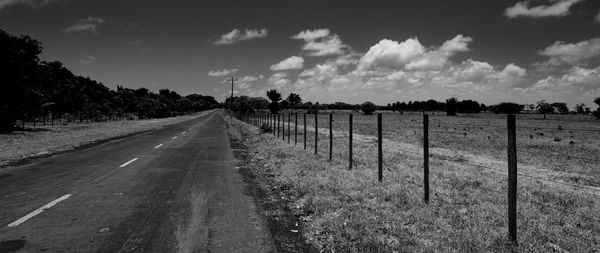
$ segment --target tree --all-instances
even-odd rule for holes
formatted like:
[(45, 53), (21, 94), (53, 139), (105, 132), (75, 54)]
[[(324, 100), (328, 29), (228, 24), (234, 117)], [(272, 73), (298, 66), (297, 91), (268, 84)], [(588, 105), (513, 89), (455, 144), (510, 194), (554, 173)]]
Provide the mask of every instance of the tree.
[(275, 114), (279, 112), (280, 108), (279, 101), (283, 100), (281, 94), (274, 89), (271, 90), (267, 91), (267, 96), (271, 101), (271, 103), (269, 105), (269, 109), (271, 113)]
[(562, 114), (565, 114), (569, 112), (569, 110), (566, 103), (552, 103), (551, 106), (557, 111)]
[(376, 111), (377, 107), (374, 103), (367, 101), (368, 102), (364, 102), (361, 106), (361, 109), (365, 115), (371, 115)]
[(506, 114), (515, 114), (523, 110), (524, 106), (514, 103), (508, 102), (504, 102), (490, 107), (492, 111), (493, 112), (497, 114), (499, 113)]
[(462, 113), (478, 113), (482, 110), (482, 106), (477, 102), (472, 100), (462, 100), (464, 101), (459, 101), (457, 104), (457, 112)]
[(302, 103), (302, 99), (301, 98), (298, 94), (292, 93), (290, 93), (286, 100), (287, 100), (290, 108), (295, 109), (298, 104)]
[(600, 119), (600, 101), (600, 97), (598, 97), (594, 100), (594, 104), (595, 102), (599, 107), (596, 111), (593, 112), (593, 114), (596, 118)]
[(579, 114), (585, 114), (586, 112), (586, 108), (587, 108), (585, 104), (583, 103), (578, 103), (580, 104), (576, 104), (574, 110), (575, 108), (576, 113)]
[(39, 84), (39, 55), (42, 51), (42, 47), (39, 42), (27, 36), (16, 37), (9, 34), (0, 29), (0, 89), (3, 89), (0, 93), (0, 132), (10, 132), (17, 119), (21, 118), (37, 109), (41, 104), (39, 100), (42, 93), (37, 84)]
[(448, 116), (456, 116), (457, 104), (457, 99), (453, 97), (451, 98), (446, 100), (446, 112)]
[(546, 100), (540, 100), (542, 101), (538, 101), (537, 104), (536, 108), (538, 112), (543, 114), (544, 115), (544, 119), (546, 119), (546, 114), (553, 113), (555, 109), (554, 108), (551, 104), (547, 103)]

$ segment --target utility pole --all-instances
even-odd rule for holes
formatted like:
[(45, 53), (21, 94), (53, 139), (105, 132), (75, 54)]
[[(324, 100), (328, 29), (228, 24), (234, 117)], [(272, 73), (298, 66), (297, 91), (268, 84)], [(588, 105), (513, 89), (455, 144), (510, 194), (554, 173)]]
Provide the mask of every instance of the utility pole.
[(231, 81), (231, 96), (230, 103), (231, 117), (233, 117), (233, 86), (235, 81), (238, 81), (238, 79), (234, 77), (232, 77), (227, 80), (230, 81)]

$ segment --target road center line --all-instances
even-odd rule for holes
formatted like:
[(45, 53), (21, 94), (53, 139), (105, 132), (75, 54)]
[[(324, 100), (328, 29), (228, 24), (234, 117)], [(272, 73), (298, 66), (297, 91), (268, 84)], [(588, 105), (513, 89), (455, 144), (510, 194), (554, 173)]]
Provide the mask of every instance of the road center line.
[(185, 131), (183, 132), (182, 133), (182, 134), (186, 134), (186, 131)]
[(172, 138), (173, 140), (177, 138), (177, 136), (175, 136)]
[(138, 159), (139, 158), (135, 158), (131, 160), (119, 166), (122, 168), (132, 163)]
[(155, 149), (159, 148), (164, 145), (162, 144), (158, 145), (153, 148)]
[(15, 227), (23, 223), (37, 215), (50, 208), (60, 202), (72, 196), (72, 194), (67, 194), (63, 196), (39, 208), (19, 219), (6, 226), (9, 227)]

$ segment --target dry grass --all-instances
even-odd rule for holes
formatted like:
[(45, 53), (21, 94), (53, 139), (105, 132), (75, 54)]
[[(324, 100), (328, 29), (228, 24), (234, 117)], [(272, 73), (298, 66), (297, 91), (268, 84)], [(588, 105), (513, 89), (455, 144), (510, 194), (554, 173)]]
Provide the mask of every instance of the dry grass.
[[(307, 135), (309, 150), (303, 152), (301, 142), (295, 147), (265, 134), (252, 136), (247, 142), (257, 171), (269, 170), (278, 184), (283, 187), (290, 201), (289, 207), (306, 221), (304, 235), (318, 248), (327, 252), (400, 252), (408, 251), (431, 252), (491, 252), (519, 250), (529, 252), (545, 252), (563, 250), (574, 252), (587, 252), (600, 250), (600, 212), (598, 180), (597, 163), (590, 154), (598, 154), (599, 144), (594, 132), (574, 132), (575, 128), (598, 129), (598, 125), (592, 122), (570, 120), (541, 122), (535, 119), (520, 119), (519, 126), (544, 129), (545, 138), (570, 136), (559, 143), (542, 139), (532, 141), (528, 133), (519, 132), (519, 193), (518, 214), (519, 244), (516, 248), (507, 241), (506, 208), (506, 131), (501, 118), (457, 118), (433, 117), (430, 124), (432, 128), (431, 175), (432, 199), (429, 205), (422, 204), (422, 165), (420, 115), (384, 115), (384, 182), (376, 183), (376, 159), (375, 116), (355, 116), (354, 154), (355, 169), (347, 170), (347, 115), (337, 115), (334, 124), (334, 160), (328, 163), (328, 130), (320, 129), (319, 155), (315, 158), (312, 148), (314, 144), (314, 130), (310, 126)], [(433, 128), (440, 124), (458, 124), (482, 125), (486, 120), (490, 126), (482, 128), (465, 126), (460, 135), (443, 134), (435, 135)], [(588, 157), (592, 160), (577, 160), (555, 156), (565, 154), (572, 156)], [(554, 122), (562, 125), (563, 130), (551, 131)], [(327, 115), (320, 119), (320, 127), (327, 126)], [(576, 141), (576, 148), (564, 141), (570, 138)], [(257, 133), (257, 128), (239, 128)]]
[(101, 122), (89, 124), (70, 124), (38, 127), (33, 131), (18, 131), (8, 134), (0, 134), (0, 165), (8, 163), (8, 162), (25, 158), (69, 150), (73, 148), (105, 139), (154, 129), (192, 119), (199, 116), (199, 114), (160, 119), (119, 121)]

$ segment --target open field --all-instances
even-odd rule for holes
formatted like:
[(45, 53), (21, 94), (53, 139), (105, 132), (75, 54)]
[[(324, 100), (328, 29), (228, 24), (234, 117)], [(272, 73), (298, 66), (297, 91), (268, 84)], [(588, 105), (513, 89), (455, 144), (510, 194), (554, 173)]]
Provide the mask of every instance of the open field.
[(18, 131), (8, 134), (0, 134), (0, 165), (13, 161), (25, 158), (49, 154), (68, 150), (98, 141), (111, 138), (155, 129), (195, 118), (206, 113), (206, 111), (198, 114), (159, 119), (119, 121), (97, 122), (87, 124), (72, 124), (39, 126), (34, 129), (28, 129), (28, 131)]
[[(430, 115), (430, 161), (432, 197), (429, 205), (422, 204), (422, 114), (383, 114), (384, 180), (377, 184), (377, 157), (376, 116), (354, 115), (354, 169), (348, 171), (348, 115), (337, 112), (334, 116), (334, 160), (328, 163), (329, 140), (327, 127), (329, 115), (319, 115), (319, 155), (314, 157), (314, 115), (308, 115), (308, 150), (303, 153), (302, 115), (299, 115), (299, 144), (294, 148), (294, 129), (292, 124), (291, 144), (277, 140), (271, 135), (250, 135), (248, 143), (258, 170), (267, 170), (284, 189), (290, 200), (288, 207), (298, 213), (306, 223), (303, 233), (314, 246), (328, 252), (403, 251), (509, 251), (513, 249), (507, 239), (506, 160), (506, 116), (481, 114), (455, 117)], [(518, 220), (519, 250), (541, 252), (566, 250), (572, 252), (588, 252), (600, 249), (600, 219), (596, 218), (600, 210), (600, 177), (597, 172), (600, 161), (600, 124), (590, 117), (550, 115), (548, 120), (541, 120), (541, 115), (517, 115), (517, 133), (519, 173), (518, 194)], [(251, 127), (248, 131), (256, 133), (258, 129)]]

